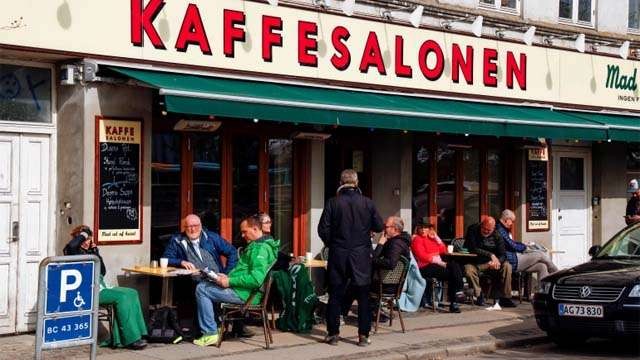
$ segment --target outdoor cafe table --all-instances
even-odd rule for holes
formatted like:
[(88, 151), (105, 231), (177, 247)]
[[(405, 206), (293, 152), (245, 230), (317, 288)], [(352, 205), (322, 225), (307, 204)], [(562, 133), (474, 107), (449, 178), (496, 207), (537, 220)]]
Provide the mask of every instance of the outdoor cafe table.
[(446, 253), (439, 255), (444, 259), (448, 259), (459, 263), (460, 264), (465, 264), (470, 262), (476, 259), (478, 254), (470, 253), (452, 252), (454, 253)]
[(149, 266), (136, 266), (132, 267), (126, 267), (121, 269), (127, 274), (135, 273), (149, 276), (153, 276), (162, 278), (162, 285), (161, 306), (173, 306), (173, 286), (172, 279), (178, 276), (187, 276), (197, 272), (200, 270), (189, 270), (170, 267), (164, 268), (158, 267), (154, 268)]

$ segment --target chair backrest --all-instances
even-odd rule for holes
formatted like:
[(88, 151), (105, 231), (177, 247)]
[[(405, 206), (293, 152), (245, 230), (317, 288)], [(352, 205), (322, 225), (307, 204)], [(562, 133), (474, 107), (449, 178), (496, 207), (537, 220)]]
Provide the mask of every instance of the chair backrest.
[(401, 293), (405, 280), (408, 270), (410, 262), (406, 257), (400, 256), (399, 260), (393, 270), (380, 269), (380, 278), (381, 293), (385, 287), (391, 285), (395, 285), (396, 287), (394, 293), (399, 297)]
[(454, 251), (459, 252), (463, 249), (465, 248), (465, 239), (463, 238), (456, 238), (451, 241), (451, 245), (455, 246), (454, 247)]
[(273, 268), (276, 262), (273, 262), (269, 267), (266, 275), (260, 287), (251, 292), (246, 302), (245, 301), (245, 306), (251, 305), (253, 302), (253, 300), (258, 293), (262, 293), (263, 295), (261, 302), (261, 306), (266, 306), (271, 287), (273, 282), (272, 275)]
[(325, 246), (321, 249), (320, 255), (321, 259), (322, 260), (327, 261), (329, 256), (329, 248)]

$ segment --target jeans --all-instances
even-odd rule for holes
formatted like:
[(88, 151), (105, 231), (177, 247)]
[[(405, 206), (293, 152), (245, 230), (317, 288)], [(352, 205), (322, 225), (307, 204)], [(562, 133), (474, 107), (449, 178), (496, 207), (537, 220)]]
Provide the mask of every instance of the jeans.
[(196, 288), (196, 297), (198, 313), (198, 322), (201, 330), (204, 335), (212, 335), (216, 333), (218, 328), (214, 308), (214, 303), (218, 303), (222, 302), (227, 303), (242, 304), (245, 302), (238, 297), (234, 290), (230, 288), (222, 288), (208, 281), (201, 281)]

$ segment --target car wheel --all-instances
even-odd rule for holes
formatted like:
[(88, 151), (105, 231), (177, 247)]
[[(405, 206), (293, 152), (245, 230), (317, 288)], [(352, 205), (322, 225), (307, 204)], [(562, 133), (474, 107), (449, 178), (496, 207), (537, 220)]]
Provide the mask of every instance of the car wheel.
[(556, 344), (561, 347), (571, 347), (583, 344), (587, 339), (587, 337), (573, 334), (562, 334), (554, 332), (547, 332), (548, 337)]

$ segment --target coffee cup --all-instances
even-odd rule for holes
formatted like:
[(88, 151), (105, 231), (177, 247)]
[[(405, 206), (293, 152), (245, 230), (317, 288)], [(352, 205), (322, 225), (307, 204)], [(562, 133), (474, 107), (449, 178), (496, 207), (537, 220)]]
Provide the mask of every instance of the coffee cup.
[(156, 260), (152, 260), (150, 265), (152, 269), (153, 268), (157, 268), (158, 266), (158, 261)]
[(454, 246), (452, 245), (448, 245), (447, 248), (447, 252), (449, 253), (453, 253), (454, 251)]
[(313, 253), (311, 252), (306, 252), (306, 262), (310, 264), (313, 259)]
[(168, 258), (160, 258), (160, 267), (164, 269), (168, 267)]

